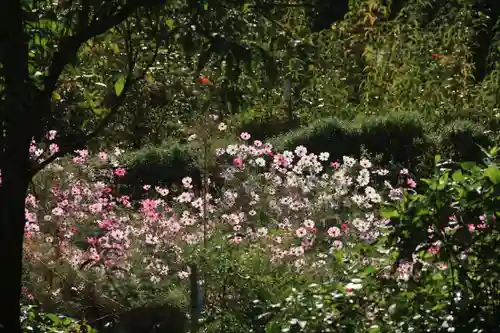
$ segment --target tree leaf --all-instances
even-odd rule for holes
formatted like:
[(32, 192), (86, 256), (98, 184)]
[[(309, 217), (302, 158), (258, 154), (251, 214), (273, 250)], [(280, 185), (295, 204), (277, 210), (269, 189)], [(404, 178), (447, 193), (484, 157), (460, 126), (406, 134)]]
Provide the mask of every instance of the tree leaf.
[(497, 166), (491, 165), (484, 171), (484, 176), (486, 177), (495, 185), (500, 183), (500, 170)]
[(44, 315), (46, 316), (46, 317), (51, 320), (54, 324), (58, 324), (60, 322), (60, 318), (57, 315), (50, 313)]
[(171, 29), (173, 29), (175, 27), (175, 23), (174, 20), (169, 18), (170, 19), (166, 19), (165, 22), (165, 24)]
[(384, 207), (386, 208), (382, 208), (380, 211), (381, 216), (385, 218), (392, 218), (399, 217), (399, 213), (396, 209), (389, 207)]
[(60, 94), (56, 91), (54, 90), (52, 94), (52, 100), (55, 101), (56, 101), (56, 102), (61, 100), (61, 98)]
[(125, 80), (126, 82), (125, 76), (121, 76), (117, 81), (114, 86), (115, 92), (117, 96), (120, 96), (123, 91), (125, 84)]
[(456, 170), (452, 175), (452, 179), (457, 182), (460, 182), (464, 180), (465, 179), (463, 174), (461, 170)]

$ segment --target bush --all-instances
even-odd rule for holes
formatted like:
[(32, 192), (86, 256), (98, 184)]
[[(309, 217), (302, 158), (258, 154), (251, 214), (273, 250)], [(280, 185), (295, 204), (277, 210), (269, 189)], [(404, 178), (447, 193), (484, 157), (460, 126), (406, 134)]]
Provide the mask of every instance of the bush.
[(235, 124), (235, 129), (238, 133), (245, 132), (252, 133), (252, 136), (257, 139), (264, 140), (270, 137), (284, 133), (296, 129), (300, 126), (300, 120), (296, 119), (290, 120), (284, 110), (280, 113), (270, 113), (258, 112), (252, 110), (238, 115), (230, 122)]
[(434, 148), (426, 133), (427, 125), (417, 113), (395, 113), (384, 116), (374, 117), (366, 117), (360, 124), (360, 142), (370, 153), (382, 156), (381, 165), (387, 165), (392, 162), (412, 169), (416, 169), (417, 165), (427, 158), (430, 149), (431, 155)]
[(492, 145), (493, 139), (491, 135), (487, 133), (486, 129), (479, 124), (464, 120), (457, 120), (445, 126), (440, 133), (439, 138), (439, 144), (441, 148), (441, 153), (446, 157), (461, 161), (481, 161), (483, 154), (481, 147), (487, 148)]
[(358, 155), (360, 151), (359, 138), (359, 133), (357, 129), (353, 128), (346, 123), (335, 118), (331, 118), (318, 121), (305, 128), (299, 129), (274, 139), (273, 142), (278, 150), (287, 149), (293, 149), (298, 146), (307, 146), (311, 152), (329, 152), (333, 158), (339, 158), (345, 155)]
[(451, 158), (479, 161), (481, 157), (481, 150), (477, 145), (488, 147), (492, 142), (492, 138), (481, 125), (465, 120), (456, 121), (445, 127), (434, 132), (433, 125), (428, 123), (416, 112), (402, 112), (379, 116), (371, 116), (361, 117), (350, 123), (333, 118), (324, 119), (316, 122), (307, 127), (276, 137), (272, 141), (278, 149), (290, 149), (299, 145), (307, 146), (312, 152), (329, 151), (333, 159), (338, 159), (345, 155), (352, 156), (359, 156), (364, 148), (369, 154), (379, 156), (381, 165), (398, 164), (423, 173), (429, 171), (427, 167), (433, 156), (438, 153)]
[(333, 118), (318, 121), (306, 128), (295, 131), (274, 139), (274, 142), (279, 149), (289, 149), (298, 145), (308, 146), (313, 151), (329, 151), (333, 159), (338, 159), (345, 155), (360, 156), (364, 147), (368, 153), (381, 156), (383, 165), (394, 163), (414, 166), (428, 151), (433, 146), (426, 133), (426, 124), (414, 113), (396, 113), (384, 116), (375, 116), (363, 117), (355, 122), (349, 123)]
[[(430, 170), (427, 166), (435, 154), (440, 154), (444, 157), (459, 160), (480, 161), (482, 152), (480, 146), (486, 148), (493, 143), (493, 136), (480, 124), (465, 120), (456, 120), (443, 128), (428, 123), (416, 112), (400, 112), (379, 116), (362, 116), (350, 122), (332, 118), (319, 120), (306, 127), (303, 127), (275, 137), (270, 140), (278, 150), (293, 149), (299, 145), (307, 146), (310, 152), (330, 152), (332, 160), (340, 159), (344, 156), (359, 156), (366, 153), (372, 156), (377, 156), (377, 162), (386, 166), (393, 164), (406, 167), (418, 173), (424, 174)], [(199, 183), (203, 165), (201, 160), (199, 142), (187, 142), (183, 144), (166, 142), (159, 146), (151, 146), (125, 154), (123, 161), (129, 172), (121, 181), (135, 197), (141, 193), (143, 184), (171, 185), (187, 174), (191, 175), (195, 183)], [(209, 173), (213, 173), (214, 169), (213, 163), (208, 163)], [(210, 144), (221, 145), (214, 137)], [(261, 128), (256, 131), (262, 135), (266, 130)]]
[[(499, 210), (500, 204), (500, 170), (498, 162), (498, 147), (489, 151), (483, 163), (463, 162), (452, 168), (437, 157), (433, 175), (423, 180), (418, 192), (406, 191), (402, 201), (396, 204), (392, 204), (382, 210), (382, 215), (391, 218), (394, 229), (388, 240), (398, 251), (398, 262), (409, 262), (413, 267), (410, 277), (414, 284), (412, 299), (419, 300), (420, 312), (425, 308), (433, 310), (426, 317), (427, 322), (411, 316), (419, 310), (415, 308), (400, 319), (418, 329), (414, 330), (439, 331), (440, 327), (451, 327), (453, 332), (496, 332), (500, 326), (498, 295), (500, 274), (500, 252), (497, 245), (500, 240)], [(438, 274), (428, 270), (428, 266), (438, 264), (442, 267), (442, 273)], [(440, 294), (440, 299), (435, 298)]]
[(155, 147), (150, 146), (137, 151), (129, 153), (124, 156), (123, 162), (127, 169), (127, 174), (119, 182), (127, 187), (123, 193), (129, 193), (135, 198), (140, 197), (143, 192), (143, 185), (148, 184), (155, 184), (161, 186), (166, 186), (177, 182), (183, 177), (188, 174), (198, 183), (200, 178), (201, 169), (195, 157), (187, 144), (185, 145), (164, 143), (163, 145)]

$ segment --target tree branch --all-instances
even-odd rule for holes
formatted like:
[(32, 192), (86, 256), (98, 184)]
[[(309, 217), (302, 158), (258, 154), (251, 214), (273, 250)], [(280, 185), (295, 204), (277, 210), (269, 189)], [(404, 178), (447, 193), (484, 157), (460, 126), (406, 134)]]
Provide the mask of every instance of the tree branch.
[(148, 1), (134, 0), (129, 0), (114, 14), (110, 16), (97, 18), (90, 23), (86, 28), (81, 30), (70, 36), (63, 38), (59, 46), (59, 50), (55, 53), (48, 71), (48, 75), (44, 78), (44, 87), (43, 94), (45, 98), (49, 98), (56, 86), (60, 76), (66, 66), (71, 60), (75, 58), (80, 47), (89, 40), (97, 36), (102, 34), (125, 21), (133, 12), (142, 7), (152, 6), (162, 4), (163, 0), (152, 0)]
[[(141, 74), (137, 77), (133, 79), (133, 70), (136, 65), (129, 65), (129, 71), (122, 92), (115, 100), (109, 111), (93, 131), (83, 137), (72, 140), (65, 145), (64, 144), (60, 146), (60, 150), (45, 160), (32, 167), (31, 174), (33, 176), (55, 160), (83, 146), (92, 139), (108, 125), (112, 118), (119, 110), (125, 100), (126, 94), (131, 88), (135, 84), (145, 77), (147, 72), (152, 66), (156, 60), (160, 46), (160, 35), (158, 32), (155, 50), (150, 62), (145, 66)], [(132, 54), (128, 56), (134, 57)]]

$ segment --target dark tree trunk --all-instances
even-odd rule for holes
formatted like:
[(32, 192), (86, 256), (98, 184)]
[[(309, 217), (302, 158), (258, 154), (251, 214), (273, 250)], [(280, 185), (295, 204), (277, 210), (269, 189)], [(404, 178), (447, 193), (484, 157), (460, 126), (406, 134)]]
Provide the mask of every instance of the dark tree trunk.
[(0, 283), (0, 325), (3, 325), (0, 332), (16, 333), (21, 332), (20, 323), (20, 299), (22, 270), (23, 242), (25, 219), (25, 198), (30, 178), (28, 165), (29, 157), (27, 152), (31, 141), (21, 137), (23, 133), (11, 133), (4, 143), (4, 158), (0, 164), (2, 168), (2, 183), (0, 187), (0, 261), (2, 265), (2, 283)]
[(0, 332), (16, 333), (21, 332), (20, 321), (20, 302), (24, 230), (25, 220), (24, 212), (26, 191), (31, 177), (30, 170), (29, 147), (34, 128), (33, 126), (38, 110), (32, 106), (36, 91), (30, 80), (28, 68), (28, 40), (24, 30), (22, 6), (21, 0), (3, 0), (0, 11), (0, 60), (2, 64), (3, 83), (3, 94), (0, 107), (0, 167), (2, 174), (2, 183), (0, 187), (0, 260), (1, 264), (0, 303)]

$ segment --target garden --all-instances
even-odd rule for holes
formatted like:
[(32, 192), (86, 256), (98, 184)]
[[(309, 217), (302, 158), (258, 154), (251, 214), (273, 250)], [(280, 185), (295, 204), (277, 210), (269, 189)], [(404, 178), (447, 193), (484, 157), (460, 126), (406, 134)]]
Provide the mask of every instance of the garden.
[(472, 333), (500, 332), (500, 129), (498, 37), (500, 32), (500, 5), (492, 0), (396, 0), (306, 1), (180, 0), (164, 1), (8, 0), (1, 6), (0, 33), (0, 239), (3, 281), (0, 285), (0, 332), (190, 333), (324, 333)]

